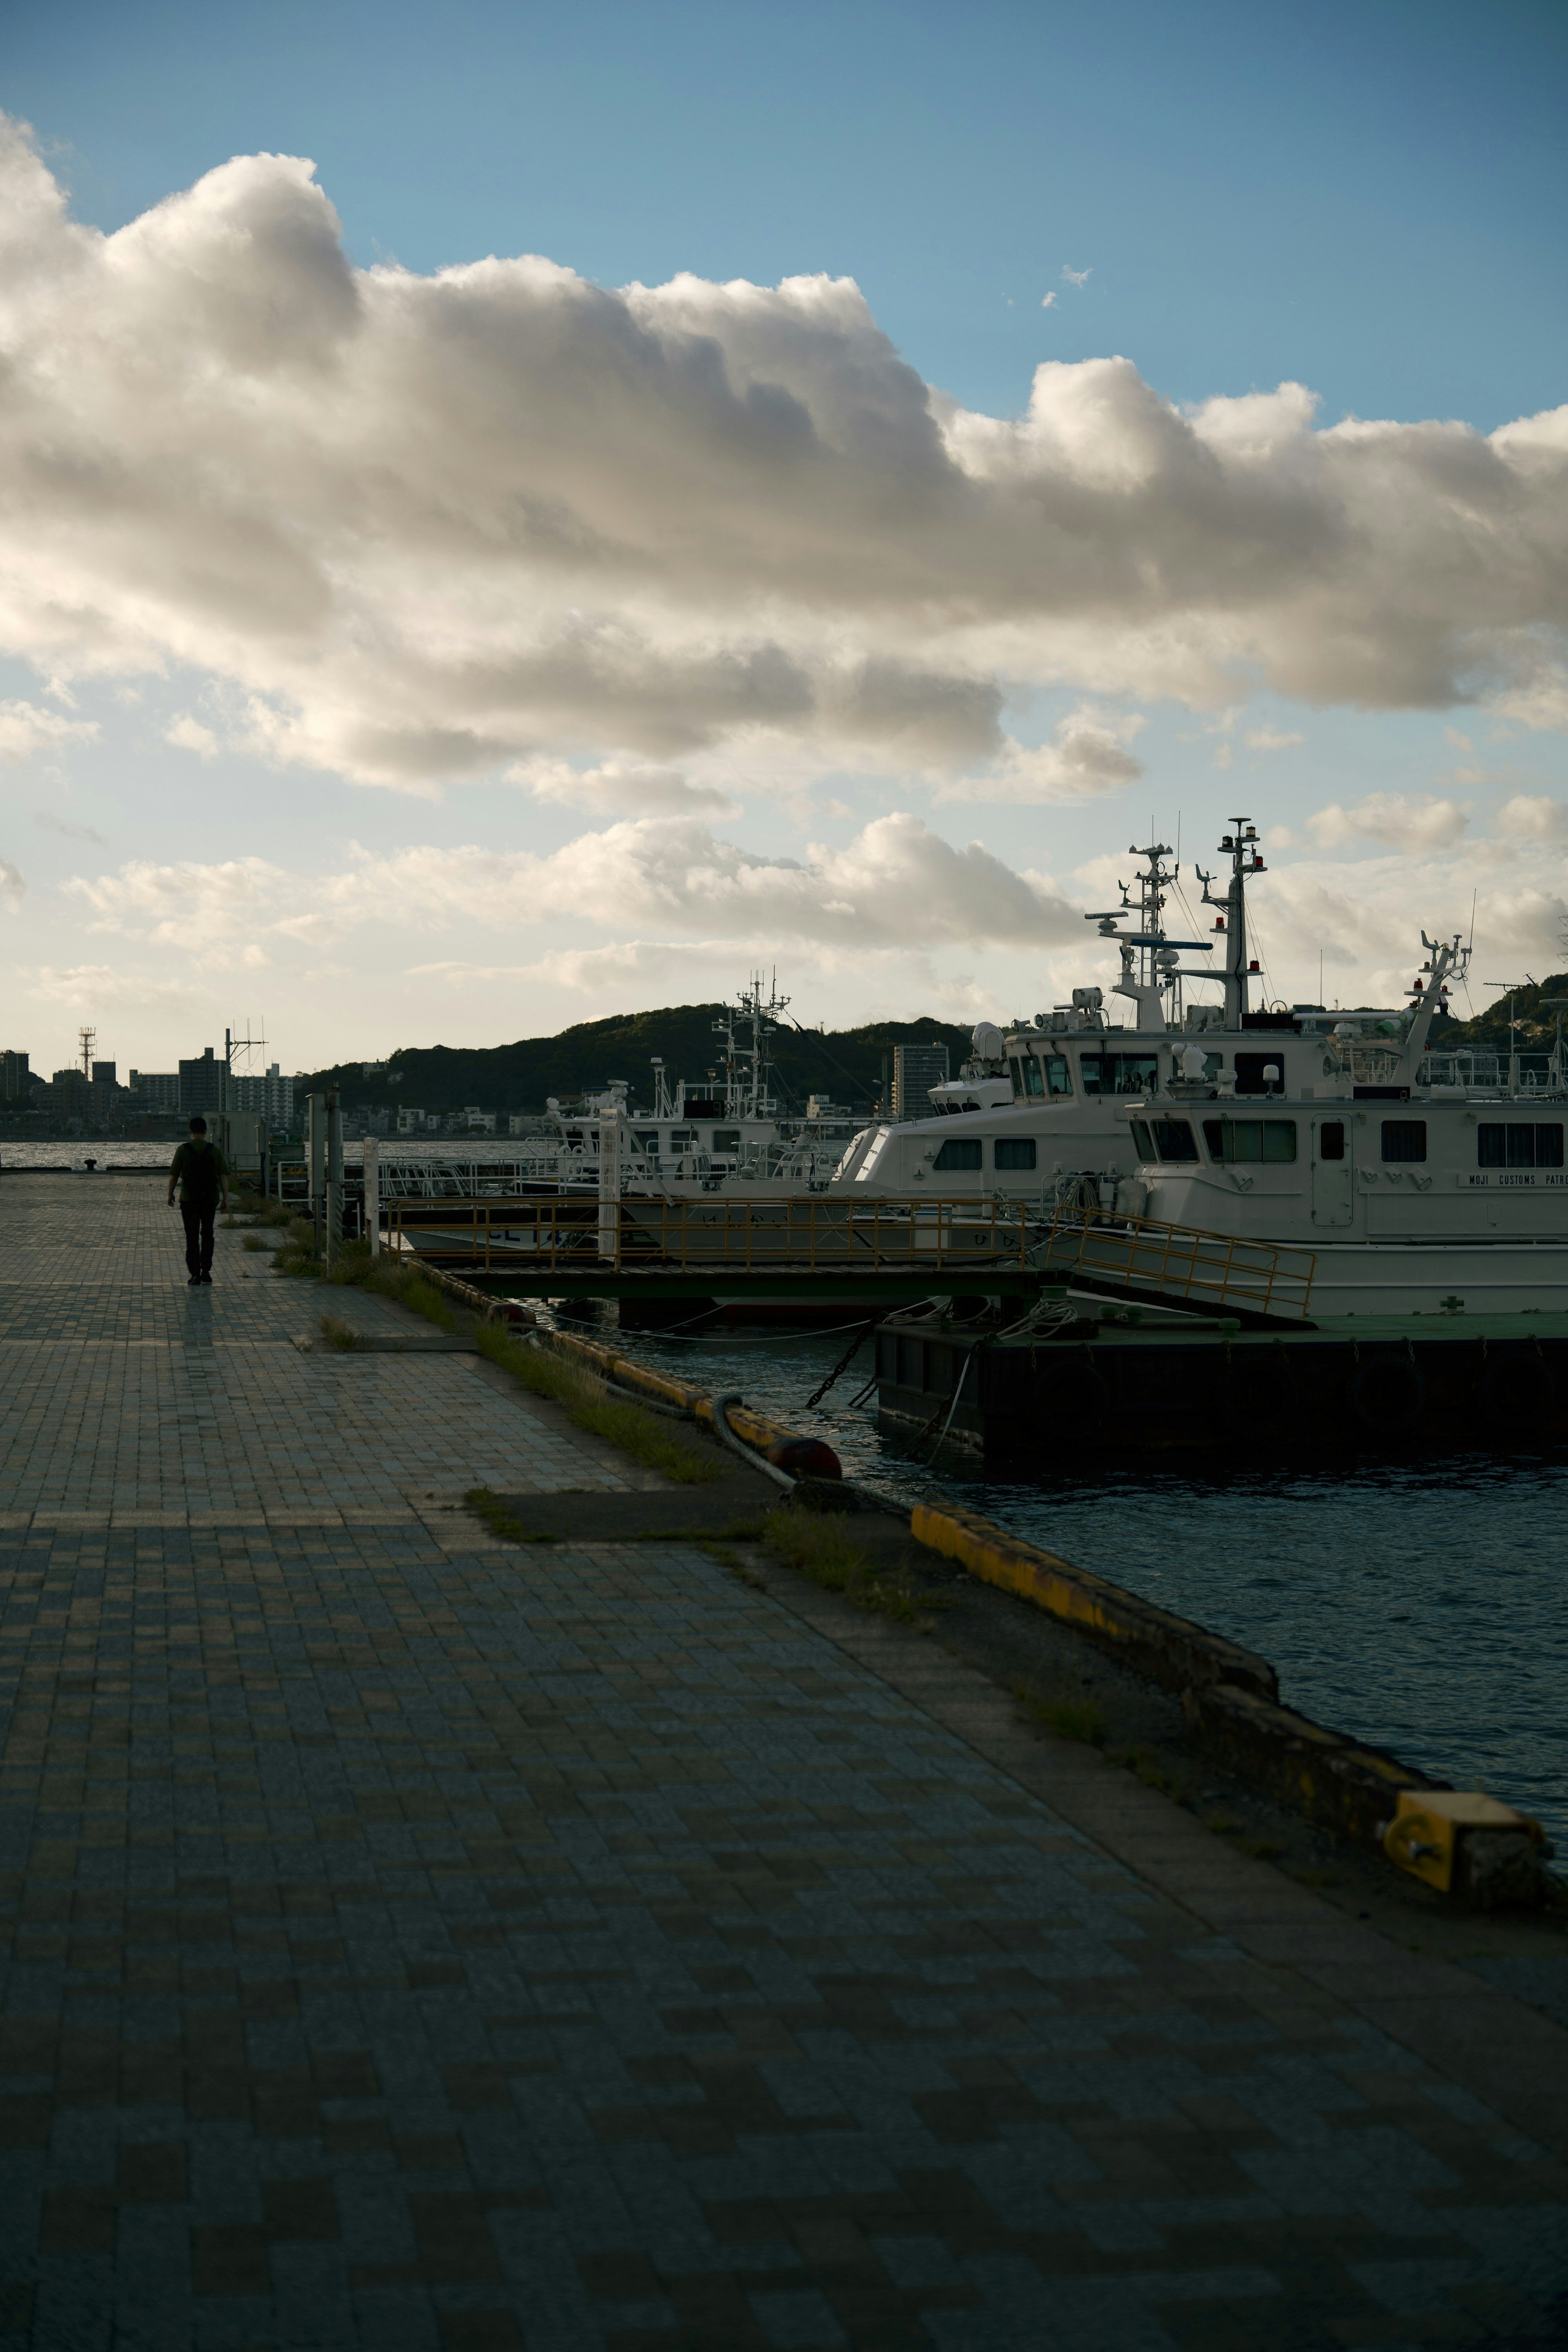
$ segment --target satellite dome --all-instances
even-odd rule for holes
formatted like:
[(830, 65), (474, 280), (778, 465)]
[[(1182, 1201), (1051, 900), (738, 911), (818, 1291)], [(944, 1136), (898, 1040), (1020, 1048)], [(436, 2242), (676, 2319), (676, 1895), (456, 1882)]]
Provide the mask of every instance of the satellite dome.
[(1005, 1058), (1005, 1042), (1002, 1030), (994, 1022), (983, 1021), (975, 1025), (972, 1037), (973, 1050), (982, 1059), (987, 1062)]

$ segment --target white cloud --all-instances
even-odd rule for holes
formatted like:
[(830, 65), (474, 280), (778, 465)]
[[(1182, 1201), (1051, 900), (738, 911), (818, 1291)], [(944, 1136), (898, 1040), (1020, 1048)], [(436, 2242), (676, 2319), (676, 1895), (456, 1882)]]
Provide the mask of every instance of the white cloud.
[(92, 929), (135, 930), (155, 940), (183, 945), (209, 958), (237, 922), (248, 922), (267, 908), (288, 880), (280, 869), (258, 857), (250, 856), (212, 865), (186, 862), (163, 866), (132, 860), (113, 876), (71, 877), (61, 886), (65, 892), (86, 901), (93, 913)]
[(1268, 752), (1297, 747), (1302, 744), (1305, 739), (1301, 733), (1278, 730), (1266, 726), (1245, 733), (1244, 740), (1247, 748), (1256, 751)]
[(1058, 297), (1054, 289), (1044, 296), (1040, 308), (1047, 310), (1058, 305)]
[(1092, 273), (1092, 267), (1079, 271), (1076, 270), (1065, 265), (1061, 271), (1062, 279), (1080, 289), (1088, 281)]
[(1555, 842), (1568, 836), (1568, 805), (1550, 796), (1515, 794), (1501, 807), (1496, 819), (1496, 830), (1503, 839), (1520, 844)]
[(1037, 803), (1060, 803), (1100, 796), (1119, 791), (1142, 775), (1143, 764), (1125, 746), (1147, 724), (1138, 714), (1108, 714), (1085, 704), (1059, 721), (1052, 743), (1028, 748), (1009, 738), (1001, 756), (984, 775), (956, 780), (938, 788), (938, 801), (984, 801)]
[(183, 1013), (206, 1006), (207, 993), (199, 983), (127, 973), (109, 965), (82, 965), (62, 968), (40, 964), (25, 976), (27, 995), (39, 1002), (68, 1006), (89, 1015), (100, 1012), (146, 1011)]
[(24, 700), (0, 701), (0, 761), (19, 763), (41, 751), (58, 751), (68, 744), (92, 740), (99, 731), (96, 722), (68, 719), (56, 712)]
[(1412, 854), (1451, 846), (1467, 829), (1468, 814), (1449, 799), (1378, 792), (1349, 810), (1336, 802), (1307, 818), (1305, 823), (1321, 846), (1328, 847), (1359, 836), (1382, 842)]
[(516, 763), (508, 772), (509, 780), (521, 784), (538, 800), (591, 808), (621, 807), (646, 814), (733, 813), (733, 803), (725, 792), (714, 785), (690, 782), (683, 772), (653, 763), (635, 761), (612, 761), (582, 770), (563, 760), (538, 758)]
[(177, 716), (164, 730), (164, 740), (174, 747), (187, 750), (205, 759), (211, 759), (220, 747), (218, 738), (215, 731), (187, 712)]
[[(807, 745), (842, 763), (962, 775), (1005, 756), (1004, 698), (1020, 686), (1217, 704), (1255, 688), (1321, 703), (1443, 709), (1480, 698), (1520, 725), (1568, 724), (1561, 661), (1568, 600), (1559, 553), (1568, 527), (1568, 410), (1516, 422), (1488, 436), (1455, 422), (1316, 424), (1313, 396), (1299, 384), (1180, 410), (1120, 357), (1041, 364), (1021, 417), (965, 412), (899, 358), (852, 282), (817, 278), (602, 289), (541, 257), (488, 258), (421, 278), (393, 264), (356, 270), (309, 163), (276, 154), (237, 158), (108, 237), (78, 223), (24, 132), (0, 138), (0, 335), (9, 367), (0, 432), (0, 647), (59, 679), (197, 670), (232, 697), (248, 749), (414, 793), (544, 757), (588, 772), (632, 756), (662, 768), (706, 751)], [(23, 705), (27, 749), (82, 725)]]
[(0, 857), (0, 902), (10, 911), (15, 912), (18, 909), (26, 894), (26, 883), (20, 869), (9, 861)]
[(976, 842), (956, 849), (913, 815), (898, 813), (872, 821), (843, 849), (809, 845), (804, 859), (764, 858), (720, 840), (695, 817), (635, 819), (584, 835), (550, 855), (420, 845), (391, 853), (357, 852), (353, 865), (333, 876), (302, 878), (253, 857), (213, 866), (129, 864), (116, 875), (74, 879), (65, 887), (89, 902), (100, 926), (168, 942), (246, 929), (317, 946), (361, 925), (520, 929), (553, 917), (610, 928), (658, 926), (680, 936), (921, 950), (952, 941), (1035, 946), (1072, 936), (1077, 917), (1047, 877), (1014, 871)]

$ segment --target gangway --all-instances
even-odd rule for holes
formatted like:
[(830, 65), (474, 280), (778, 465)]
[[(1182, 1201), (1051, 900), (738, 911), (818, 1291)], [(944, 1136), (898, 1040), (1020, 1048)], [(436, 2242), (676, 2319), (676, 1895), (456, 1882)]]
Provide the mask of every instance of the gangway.
[(1314, 1254), (1288, 1246), (1072, 1206), (1060, 1206), (1051, 1214), (1030, 1254), (1030, 1262), (1047, 1280), (1074, 1289), (1163, 1307), (1233, 1317), (1250, 1325), (1287, 1323), (1304, 1328), (1316, 1265)]

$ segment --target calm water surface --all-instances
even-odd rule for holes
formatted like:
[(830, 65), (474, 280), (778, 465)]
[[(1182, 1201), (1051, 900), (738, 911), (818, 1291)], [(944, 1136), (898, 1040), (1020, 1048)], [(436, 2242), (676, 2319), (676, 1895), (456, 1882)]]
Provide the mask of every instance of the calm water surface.
[(626, 1350), (707, 1388), (726, 1386), (833, 1444), (849, 1475), (902, 1504), (942, 1494), (1088, 1568), (1261, 1653), (1277, 1666), (1284, 1700), (1336, 1728), (1375, 1742), (1456, 1785), (1484, 1787), (1539, 1816), (1564, 1854), (1568, 1847), (1568, 1464), (1482, 1456), (1317, 1473), (1295, 1467), (1186, 1477), (1142, 1468), (1048, 1484), (925, 1467), (878, 1435), (869, 1411), (848, 1403), (873, 1367), (868, 1342), (816, 1413), (804, 1402), (855, 1334), (833, 1337), (730, 1334), (715, 1340), (628, 1333)]

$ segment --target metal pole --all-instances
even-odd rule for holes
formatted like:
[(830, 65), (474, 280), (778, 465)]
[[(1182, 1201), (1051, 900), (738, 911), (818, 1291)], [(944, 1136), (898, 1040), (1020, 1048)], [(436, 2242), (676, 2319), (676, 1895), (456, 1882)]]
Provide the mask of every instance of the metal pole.
[(341, 1254), (342, 1244), (342, 1200), (343, 1187), (342, 1125), (338, 1090), (330, 1088), (323, 1097), (325, 1137), (325, 1254), (330, 1263)]
[(621, 1260), (620, 1205), (621, 1200), (621, 1134), (619, 1112), (613, 1109), (600, 1111), (599, 1127), (598, 1192), (598, 1257), (618, 1269)]
[(323, 1255), (326, 1212), (326, 1124), (325, 1096), (312, 1093), (307, 1099), (307, 1158), (308, 1189), (307, 1210), (312, 1226), (314, 1254), (319, 1257)]
[(373, 1258), (381, 1255), (379, 1158), (379, 1139), (367, 1136), (363, 1147), (363, 1218), (365, 1234)]

